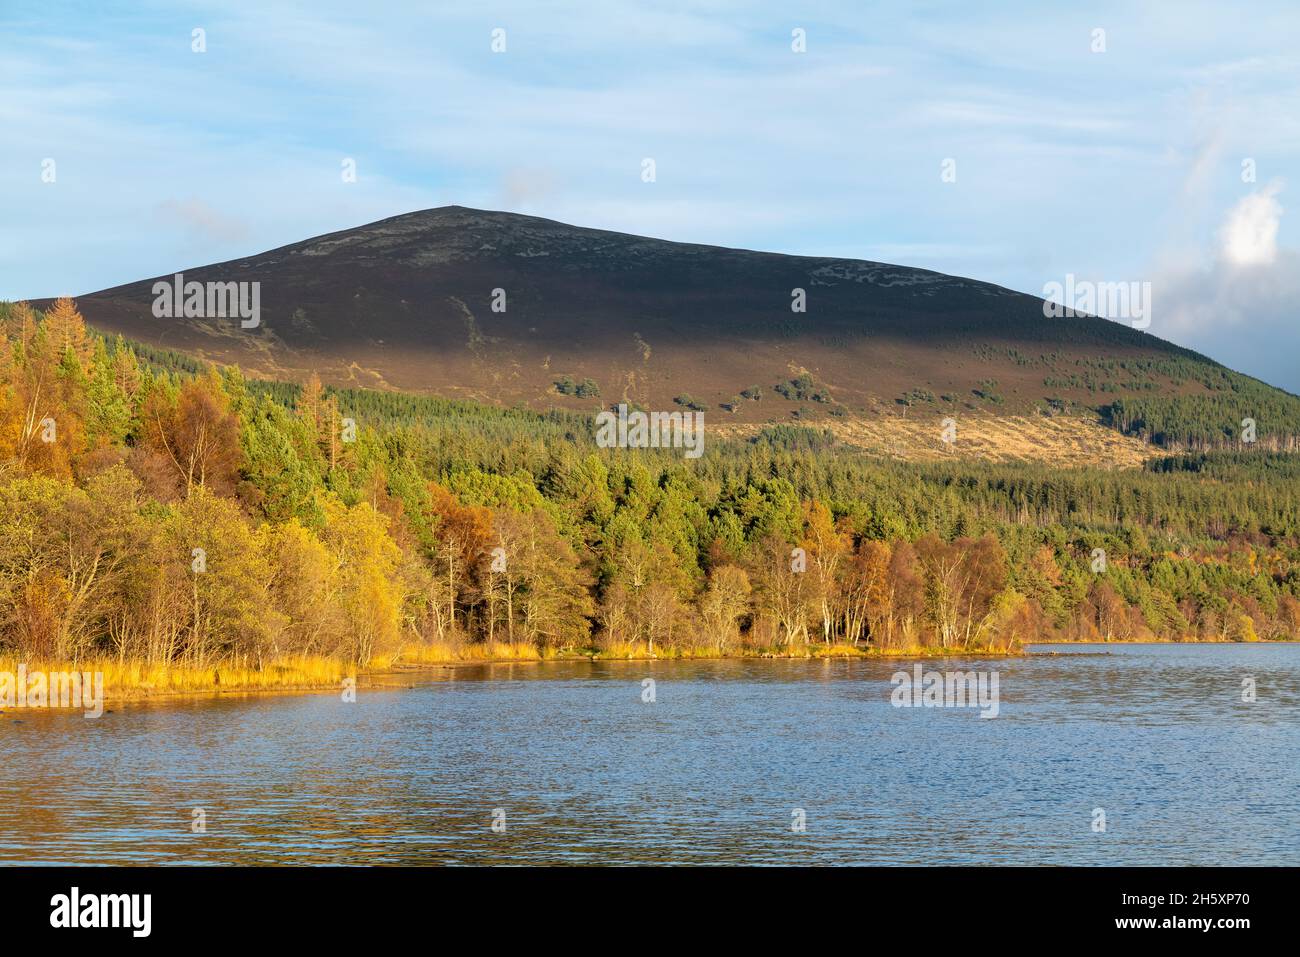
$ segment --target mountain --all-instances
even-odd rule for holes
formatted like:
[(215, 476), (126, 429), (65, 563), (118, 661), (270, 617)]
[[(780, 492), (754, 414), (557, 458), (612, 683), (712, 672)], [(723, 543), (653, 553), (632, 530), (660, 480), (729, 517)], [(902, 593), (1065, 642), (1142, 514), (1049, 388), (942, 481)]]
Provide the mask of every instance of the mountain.
[[(987, 454), (999, 457), (998, 445), (1025, 446), (1014, 456), (1051, 457), (1060, 451), (1050, 416), (1071, 412), (1067, 451), (1127, 463), (1147, 456), (1146, 440), (1171, 446), (1231, 438), (1241, 411), (1228, 400), (1248, 392), (1247, 411), (1275, 404), (1289, 420), (1280, 432), (1300, 434), (1292, 398), (1180, 347), (1120, 323), (1092, 317), (1045, 318), (1041, 299), (986, 283), (914, 268), (857, 260), (799, 256), (689, 244), (579, 227), (534, 217), (451, 206), (405, 214), (228, 262), (183, 270), (186, 282), (260, 282), (261, 325), (245, 330), (237, 319), (154, 318), (154, 278), (77, 297), (86, 320), (103, 331), (221, 363), (237, 363), (251, 375), (298, 382), (314, 371), (333, 385), (409, 391), (502, 404), (589, 409), (623, 400), (656, 410), (686, 403), (711, 410), (715, 426), (741, 432), (767, 422), (824, 421), (860, 444), (889, 451), (916, 443), (934, 451), (936, 423), (944, 416), (966, 417), (972, 440), (990, 429), (1011, 432), (991, 439)], [(795, 289), (805, 290), (806, 312), (791, 311)], [(1184, 435), (1169, 428), (1185, 419), (1198, 425)], [(761, 399), (739, 397), (755, 386)]]

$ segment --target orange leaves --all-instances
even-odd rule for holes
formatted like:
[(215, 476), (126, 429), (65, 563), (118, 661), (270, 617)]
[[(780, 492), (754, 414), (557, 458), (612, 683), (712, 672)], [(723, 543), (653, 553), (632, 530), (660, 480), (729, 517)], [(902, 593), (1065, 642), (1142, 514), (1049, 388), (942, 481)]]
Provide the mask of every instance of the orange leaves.
[(1060, 588), (1063, 583), (1062, 572), (1055, 559), (1054, 551), (1050, 546), (1042, 545), (1035, 552), (1031, 559), (1031, 565), (1034, 571), (1052, 588)]
[(38, 571), (24, 584), (11, 612), (15, 641), (32, 655), (56, 658), (65, 656), (66, 613), (70, 602), (70, 592), (67, 582), (58, 570), (47, 568)]
[(146, 400), (142, 415), (146, 445), (170, 463), (178, 487), (187, 493), (196, 486), (204, 486), (221, 495), (231, 495), (238, 481), (238, 470), (243, 458), (238, 417), (229, 409), (229, 402), (216, 377), (211, 375), (186, 382), (175, 397), (161, 389), (154, 391)]
[(341, 421), (336, 398), (326, 396), (318, 375), (312, 372), (299, 395), (296, 405), (296, 413), (306, 424), (313, 434), (317, 447), (324, 458), (331, 473), (338, 464), (341, 453)]
[(429, 482), (428, 487), (430, 498), (430, 517), (436, 520), (434, 532), (445, 545), (450, 545), (458, 552), (462, 562), (471, 567), (492, 547), (493, 535), (493, 525), (491, 509), (479, 506), (463, 506), (450, 490), (435, 482)]
[(59, 360), (70, 350), (74, 353), (80, 364), (83, 371), (87, 370), (93, 351), (93, 344), (87, 332), (84, 320), (71, 299), (67, 298), (59, 298), (45, 314), (44, 325), (54, 357)]

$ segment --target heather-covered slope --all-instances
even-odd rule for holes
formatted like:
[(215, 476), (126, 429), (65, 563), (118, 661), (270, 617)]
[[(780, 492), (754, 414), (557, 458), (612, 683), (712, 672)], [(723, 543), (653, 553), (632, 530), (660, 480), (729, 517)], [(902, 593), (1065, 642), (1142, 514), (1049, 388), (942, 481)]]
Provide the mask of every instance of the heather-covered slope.
[[(231, 262), (183, 270), (186, 280), (261, 282), (261, 325), (248, 331), (235, 319), (158, 319), (151, 314), (153, 278), (77, 298), (93, 327), (214, 361), (237, 363), (255, 375), (299, 382), (315, 370), (326, 383), (408, 391), (537, 408), (593, 409), (622, 399), (656, 409), (687, 402), (713, 411), (717, 425), (827, 419), (836, 426), (869, 419), (886, 428), (892, 416), (938, 422), (943, 416), (1016, 416), (1033, 426), (1036, 414), (1072, 412), (1167, 446), (1233, 444), (1244, 416), (1255, 419), (1264, 446), (1285, 445), (1300, 433), (1300, 400), (1142, 331), (1096, 317), (1044, 318), (1041, 299), (985, 283), (902, 266), (709, 247), (582, 228), (528, 216), (448, 207), (402, 215)], [(1046, 458), (1070, 452), (1045, 428), (1024, 443)], [(1116, 449), (1115, 463), (1127, 463), (1146, 454), (1138, 441)], [(795, 288), (806, 294), (806, 313), (790, 309)], [(914, 429), (899, 429), (899, 441), (912, 449)]]

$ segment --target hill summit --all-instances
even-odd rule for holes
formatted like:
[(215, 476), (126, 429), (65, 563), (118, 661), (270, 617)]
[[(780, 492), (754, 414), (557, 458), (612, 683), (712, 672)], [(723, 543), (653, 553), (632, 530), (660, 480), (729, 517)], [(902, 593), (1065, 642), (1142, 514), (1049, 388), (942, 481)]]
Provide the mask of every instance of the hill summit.
[(252, 375), (299, 382), (314, 370), (328, 384), (409, 391), (509, 405), (593, 409), (621, 401), (647, 408), (684, 407), (711, 410), (717, 425), (742, 431), (769, 422), (823, 421), (887, 448), (889, 430), (905, 438), (917, 423), (955, 414), (1016, 420), (1080, 410), (1104, 421), (1117, 400), (1211, 396), (1235, 373), (1175, 345), (1117, 322), (1089, 316), (1045, 318), (1042, 299), (983, 282), (879, 262), (791, 255), (690, 244), (567, 225), (538, 217), (449, 206), (400, 215), (229, 262), (183, 269), (186, 282), (260, 282), (261, 320), (254, 329), (231, 318), (157, 318), (151, 309), (157, 277), (78, 297), (84, 315), (96, 328), (221, 363), (237, 363)]

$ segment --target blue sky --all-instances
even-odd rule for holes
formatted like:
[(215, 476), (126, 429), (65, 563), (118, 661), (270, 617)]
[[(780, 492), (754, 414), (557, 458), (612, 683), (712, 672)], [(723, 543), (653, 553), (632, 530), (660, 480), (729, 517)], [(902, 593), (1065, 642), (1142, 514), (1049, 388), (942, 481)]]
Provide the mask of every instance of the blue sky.
[[(374, 3), (338, 2), (55, 2), (0, 5), (0, 299), (75, 294), (266, 249), (407, 211), (450, 203), (536, 214), (578, 224), (688, 241), (898, 262), (986, 280), (1035, 294), (1065, 278), (1152, 282), (1152, 333), (1199, 349), (1237, 368), (1300, 392), (1300, 255), (1287, 205), (1300, 180), (1300, 7), (1293, 2), (1217, 4), (895, 3)], [(642, 159), (655, 159), (656, 182), (642, 182)], [(806, 53), (790, 49), (795, 28), (806, 30)], [(193, 29), (205, 30), (207, 52), (192, 52)], [(505, 53), (490, 50), (494, 28), (505, 29)], [(340, 176), (345, 157), (356, 160), (356, 183)], [(940, 176), (946, 159), (955, 160), (955, 182)], [(50, 158), (55, 181), (41, 181)]]

